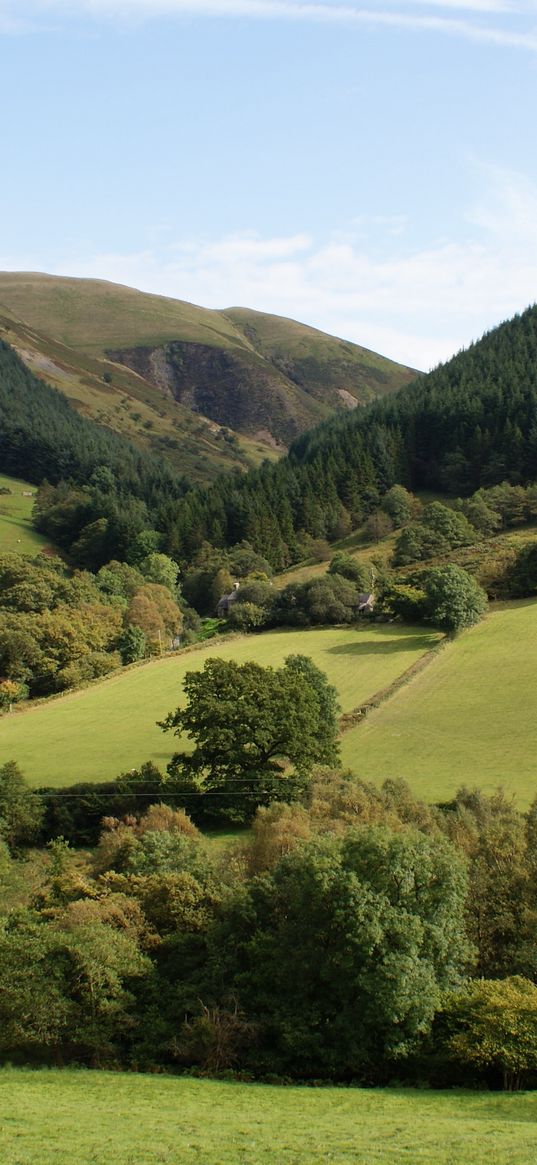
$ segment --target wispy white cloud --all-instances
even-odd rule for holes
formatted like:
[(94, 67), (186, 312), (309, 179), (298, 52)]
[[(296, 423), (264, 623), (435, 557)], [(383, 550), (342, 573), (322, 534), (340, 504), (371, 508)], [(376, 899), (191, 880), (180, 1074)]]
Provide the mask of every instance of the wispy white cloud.
[(537, 34), (526, 18), (537, 15), (535, 0), (379, 0), (375, 6), (332, 0), (4, 0), (3, 9), (5, 16), (0, 16), (0, 31), (3, 21), (13, 24), (12, 31), (16, 30), (17, 21), (22, 32), (25, 17), (54, 13), (70, 19), (83, 17), (95, 19), (148, 20), (174, 16), (302, 21), (352, 27), (376, 27), (442, 34), (479, 42), (537, 52)]
[[(522, 175), (492, 167), (482, 167), (483, 196), (467, 212), (467, 240), (431, 239), (423, 247), (411, 247), (405, 221), (393, 216), (399, 233), (394, 237), (391, 220), (371, 219), (367, 236), (367, 221), (363, 217), (324, 240), (314, 240), (303, 234), (267, 239), (249, 231), (219, 239), (184, 240), (163, 248), (149, 248), (133, 253), (65, 254), (60, 262), (53, 254), (0, 256), (0, 266), (9, 269), (44, 269), (57, 274), (110, 279), (145, 290), (220, 308), (236, 303), (295, 318), (420, 368), (429, 368), (537, 298), (537, 188)], [(387, 259), (384, 230), (391, 232)]]

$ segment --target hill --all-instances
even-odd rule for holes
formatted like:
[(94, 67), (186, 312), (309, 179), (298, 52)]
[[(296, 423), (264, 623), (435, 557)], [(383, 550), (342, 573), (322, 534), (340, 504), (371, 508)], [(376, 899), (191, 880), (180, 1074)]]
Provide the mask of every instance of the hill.
[(62, 393), (82, 416), (124, 436), (144, 450), (166, 458), (176, 470), (186, 475), (191, 482), (204, 482), (221, 473), (238, 468), (244, 471), (278, 455), (276, 450), (261, 441), (234, 433), (203, 416), (197, 415), (171, 397), (155, 392), (154, 386), (130, 369), (70, 347), (20, 322), (4, 308), (0, 308), (0, 337), (15, 350), (33, 374)]
[[(174, 299), (151, 295), (103, 281), (63, 278), (34, 273), (0, 273), (0, 314), (4, 316), (5, 339), (14, 344), (35, 372), (59, 378), (57, 386), (95, 415), (103, 405), (102, 375), (106, 371), (120, 390), (139, 399), (143, 392), (146, 405), (167, 410), (174, 404), (245, 436), (267, 449), (286, 446), (298, 435), (338, 409), (354, 407), (396, 389), (411, 379), (414, 372), (367, 350), (289, 320), (240, 309), (213, 311)], [(243, 458), (252, 465), (260, 455), (246, 443), (242, 448)], [(80, 400), (80, 378), (93, 393)], [(97, 377), (100, 396), (94, 400), (96, 386), (87, 384), (88, 378)], [(174, 415), (180, 428), (186, 421), (180, 407)], [(116, 407), (113, 420), (120, 429), (124, 421)], [(65, 362), (71, 370), (67, 377), (61, 373)]]
[(331, 337), (320, 331), (292, 320), (243, 308), (232, 308), (224, 312), (252, 345), (254, 349), (289, 379), (320, 401), (331, 404), (335, 410), (343, 405), (351, 409), (358, 403), (365, 403), (393, 390), (397, 367), (403, 383), (411, 379), (412, 371), (389, 363), (386, 359), (363, 347)]
[(483, 1165), (492, 1159), (496, 1165), (528, 1165), (533, 1159), (536, 1130), (532, 1093), (502, 1094), (492, 1092), (432, 1091), (280, 1087), (173, 1077), (65, 1070), (36, 1071), (3, 1069), (0, 1079), (6, 1115), (3, 1134), (3, 1165), (85, 1165), (98, 1160), (101, 1165), (128, 1165), (135, 1160), (142, 1165), (189, 1165), (202, 1161), (204, 1165), (308, 1165), (321, 1160), (337, 1165), (382, 1165), (402, 1159), (425, 1165)]

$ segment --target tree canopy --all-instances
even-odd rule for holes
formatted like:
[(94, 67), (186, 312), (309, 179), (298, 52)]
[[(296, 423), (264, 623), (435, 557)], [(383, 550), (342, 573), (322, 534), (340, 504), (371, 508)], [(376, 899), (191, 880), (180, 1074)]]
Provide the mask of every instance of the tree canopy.
[(291, 778), (304, 779), (315, 764), (334, 764), (338, 761), (336, 692), (324, 675), (306, 656), (288, 656), (282, 668), (263, 667), (253, 661), (242, 664), (212, 657), (206, 661), (203, 670), (187, 673), (184, 684), (187, 703), (169, 714), (160, 726), (179, 735), (185, 732), (194, 742), (193, 752), (177, 752), (172, 761), (173, 773), (203, 784), (207, 788), (223, 791), (240, 798), (276, 795), (281, 785), (288, 786)]

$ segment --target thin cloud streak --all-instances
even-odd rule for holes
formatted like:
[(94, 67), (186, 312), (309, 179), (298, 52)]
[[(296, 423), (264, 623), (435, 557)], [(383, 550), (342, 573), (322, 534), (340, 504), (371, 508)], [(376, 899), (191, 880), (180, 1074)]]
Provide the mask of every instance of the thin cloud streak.
[[(413, 4), (422, 8), (431, 7), (448, 10), (455, 10), (486, 14), (516, 14), (525, 13), (524, 4), (511, 3), (510, 0), (404, 0), (404, 7)], [(400, 0), (384, 0), (389, 4), (399, 7), (403, 6)]]
[[(480, 17), (510, 15), (528, 16), (536, 12), (533, 3), (512, 5), (508, 0), (386, 0), (383, 9), (375, 9), (349, 4), (302, 0), (77, 0), (34, 0), (26, 6), (31, 13), (60, 13), (70, 18), (117, 19), (154, 20), (158, 18), (177, 16), (220, 18), (243, 18), (332, 24), (336, 26), (398, 29), (410, 32), (430, 32), (498, 46), (537, 52), (537, 34), (533, 31), (482, 22)], [(415, 12), (417, 7), (432, 9), (436, 12)], [(17, 19), (6, 12), (5, 21)], [(467, 16), (452, 16), (457, 10)], [(20, 20), (20, 4), (17, 14)]]

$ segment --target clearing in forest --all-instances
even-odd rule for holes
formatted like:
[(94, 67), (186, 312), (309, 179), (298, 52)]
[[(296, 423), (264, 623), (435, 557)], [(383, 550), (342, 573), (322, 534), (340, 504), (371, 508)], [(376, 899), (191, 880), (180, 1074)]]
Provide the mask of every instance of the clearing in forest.
[(37, 487), (24, 481), (0, 475), (0, 490), (9, 489), (10, 493), (0, 493), (0, 553), (8, 551), (29, 556), (37, 555), (47, 544), (47, 540), (32, 528), (31, 518)]

